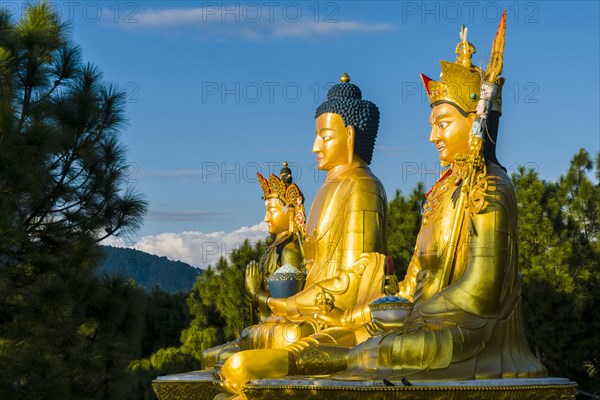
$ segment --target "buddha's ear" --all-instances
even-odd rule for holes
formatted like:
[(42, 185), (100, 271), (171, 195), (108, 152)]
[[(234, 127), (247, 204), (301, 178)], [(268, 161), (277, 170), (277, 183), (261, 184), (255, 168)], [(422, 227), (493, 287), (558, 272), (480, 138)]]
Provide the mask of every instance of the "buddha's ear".
[(355, 137), (355, 132), (354, 127), (350, 125), (346, 127), (347, 138), (348, 160), (348, 164), (352, 164), (353, 162), (354, 153)]

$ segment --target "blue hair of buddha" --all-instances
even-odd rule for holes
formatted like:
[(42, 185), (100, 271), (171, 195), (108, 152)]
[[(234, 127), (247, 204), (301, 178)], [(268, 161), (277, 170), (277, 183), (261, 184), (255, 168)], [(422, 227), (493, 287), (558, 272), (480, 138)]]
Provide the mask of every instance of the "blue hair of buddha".
[(378, 131), (380, 115), (378, 108), (375, 104), (367, 100), (363, 100), (361, 91), (356, 85), (349, 83), (349, 77), (347, 81), (334, 85), (329, 89), (326, 101), (317, 107), (315, 118), (326, 113), (332, 113), (340, 115), (346, 127), (353, 126), (355, 133), (354, 153), (369, 165), (371, 163), (375, 142)]

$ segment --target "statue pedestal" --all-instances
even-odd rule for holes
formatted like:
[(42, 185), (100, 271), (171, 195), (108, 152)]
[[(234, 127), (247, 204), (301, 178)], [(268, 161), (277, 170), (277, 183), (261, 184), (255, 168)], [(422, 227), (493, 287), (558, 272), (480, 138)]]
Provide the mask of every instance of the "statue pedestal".
[(152, 383), (153, 389), (159, 400), (212, 400), (221, 390), (213, 378), (211, 371), (205, 370), (157, 377)]
[[(289, 377), (285, 379), (266, 379), (253, 381), (245, 387), (244, 394), (248, 400), (270, 400), (280, 398), (305, 400), (326, 398), (330, 400), (340, 399), (347, 400), (357, 399), (398, 400), (522, 400), (575, 400), (577, 384), (565, 378), (505, 379), (458, 381), (411, 381), (412, 386), (404, 386), (401, 381), (390, 381), (396, 386), (388, 386), (378, 381), (341, 381), (327, 378)], [(160, 400), (213, 400), (214, 396), (220, 392), (219, 387), (214, 382), (210, 371), (196, 371), (188, 373), (158, 377), (153, 383), (154, 390)]]
[(451, 400), (534, 400), (558, 400), (575, 399), (576, 383), (564, 378), (508, 379), (459, 381), (411, 381), (412, 386), (404, 386), (401, 381), (391, 381), (395, 386), (386, 386), (383, 382), (367, 381), (340, 381), (329, 379), (312, 379), (308, 378), (296, 379), (286, 379), (253, 381), (245, 388), (244, 393), (249, 400), (280, 398), (283, 393), (286, 399), (297, 399), (302, 400), (327, 398), (331, 400), (338, 399), (348, 400), (359, 399), (398, 400), (402, 399), (413, 400), (434, 400), (438, 399)]

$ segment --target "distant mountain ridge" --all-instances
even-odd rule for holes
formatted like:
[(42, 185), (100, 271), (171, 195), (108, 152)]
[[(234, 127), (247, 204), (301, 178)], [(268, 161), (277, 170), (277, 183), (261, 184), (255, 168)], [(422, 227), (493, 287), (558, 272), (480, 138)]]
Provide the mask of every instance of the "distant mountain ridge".
[(195, 268), (188, 264), (180, 261), (174, 261), (164, 257), (154, 255), (133, 249), (108, 246), (101, 246), (104, 253), (105, 257), (98, 270), (99, 274), (121, 275), (132, 279), (141, 287), (149, 291), (157, 285), (165, 292), (190, 291), (197, 278), (202, 272), (200, 268)]

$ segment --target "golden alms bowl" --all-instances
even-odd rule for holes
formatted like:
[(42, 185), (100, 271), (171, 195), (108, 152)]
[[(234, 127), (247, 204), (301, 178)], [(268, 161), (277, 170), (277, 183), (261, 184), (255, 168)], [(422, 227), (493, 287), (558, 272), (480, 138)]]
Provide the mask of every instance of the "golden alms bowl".
[(372, 302), (369, 306), (372, 320), (374, 321), (387, 322), (404, 322), (412, 312), (414, 304), (408, 300), (397, 296), (386, 296)]
[(281, 267), (267, 279), (267, 284), (272, 297), (277, 298), (286, 298), (294, 295), (303, 289), (306, 278), (306, 274), (294, 267), (288, 264)]

